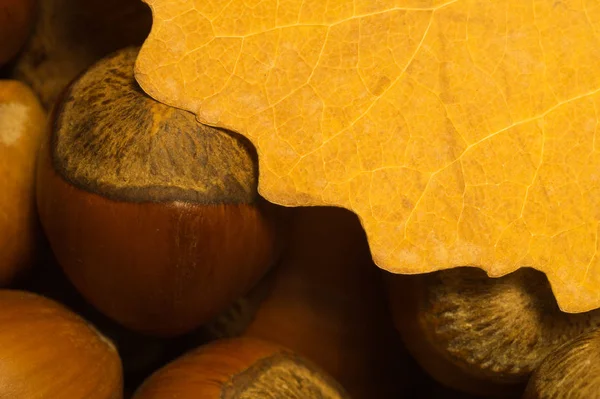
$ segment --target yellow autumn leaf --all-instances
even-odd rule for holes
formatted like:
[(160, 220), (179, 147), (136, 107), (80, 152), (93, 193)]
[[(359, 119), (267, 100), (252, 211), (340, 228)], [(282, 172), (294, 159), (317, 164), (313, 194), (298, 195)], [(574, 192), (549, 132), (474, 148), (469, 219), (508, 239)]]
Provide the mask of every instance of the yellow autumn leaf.
[(260, 160), (260, 193), (270, 201), (285, 205), (337, 205), (357, 212), (367, 233), (374, 260), (380, 267), (398, 273), (417, 273), (463, 265), (480, 266), (492, 276), (500, 276), (526, 265), (546, 272), (562, 310), (578, 312), (600, 307), (600, 261), (598, 235), (600, 215), (600, 154), (596, 147), (600, 106), (600, 2), (594, 0), (199, 0), (146, 0), (154, 13), (153, 29), (139, 56), (135, 74), (142, 88), (157, 100), (195, 112), (200, 121), (240, 132), (256, 145)]

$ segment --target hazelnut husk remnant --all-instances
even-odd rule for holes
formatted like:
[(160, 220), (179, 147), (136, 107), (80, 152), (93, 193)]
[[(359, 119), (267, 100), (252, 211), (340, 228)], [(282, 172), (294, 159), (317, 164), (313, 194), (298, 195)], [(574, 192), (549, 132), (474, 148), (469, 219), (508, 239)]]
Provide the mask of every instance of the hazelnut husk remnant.
[(39, 146), (43, 138), (46, 124), (46, 115), (39, 101), (31, 89), (23, 83), (12, 80), (0, 80), (0, 286), (6, 286), (21, 272), (28, 269), (35, 259), (38, 246), (38, 233), (39, 229), (35, 207), (35, 165)]
[(121, 363), (117, 351), (110, 341), (105, 338), (93, 327), (81, 318), (58, 303), (44, 297), (23, 291), (11, 290), (0, 290), (0, 297), (0, 362), (0, 397), (15, 399), (120, 399), (123, 395), (123, 385)]
[(180, 399), (265, 399), (269, 398), (288, 399), (306, 399), (310, 398), (337, 399), (349, 398), (338, 383), (325, 374), (310, 362), (297, 355), (289, 350), (269, 342), (250, 338), (236, 338), (216, 341), (188, 353), (177, 359), (156, 372), (144, 382), (134, 395), (134, 399), (162, 399), (168, 397), (176, 397)]
[(596, 329), (581, 335), (559, 347), (547, 356), (531, 376), (524, 394), (523, 399), (560, 399), (564, 398), (577, 399), (589, 399), (600, 398), (600, 330)]
[(240, 137), (232, 133), (199, 124), (191, 113), (159, 103), (148, 96), (137, 86), (132, 72), (138, 49), (128, 48), (113, 54), (97, 63), (70, 85), (53, 111), (49, 140), (42, 149), (38, 172), (38, 207), (44, 229), (58, 261), (83, 296), (109, 317), (136, 331), (163, 336), (183, 334), (212, 319), (255, 285), (276, 259), (277, 249), (274, 215), (268, 203), (257, 195), (257, 157), (252, 147)]
[(443, 384), (458, 390), (475, 394), (501, 396), (520, 392), (530, 375), (543, 359), (563, 343), (600, 325), (600, 311), (577, 314), (563, 313), (557, 305), (546, 277), (541, 273), (532, 269), (525, 268), (500, 278), (489, 278), (482, 270), (474, 268), (458, 268), (421, 275), (411, 276), (389, 275), (389, 291), (395, 323), (408, 349), (426, 371)]

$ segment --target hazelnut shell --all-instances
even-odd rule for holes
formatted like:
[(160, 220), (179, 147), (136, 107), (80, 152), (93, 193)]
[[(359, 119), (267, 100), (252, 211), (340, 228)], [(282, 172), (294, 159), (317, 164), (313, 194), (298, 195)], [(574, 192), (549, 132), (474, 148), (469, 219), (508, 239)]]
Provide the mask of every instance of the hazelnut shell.
[(0, 397), (15, 399), (121, 399), (123, 394), (122, 368), (119, 356), (113, 344), (105, 338), (92, 326), (77, 315), (56, 302), (41, 296), (23, 291), (9, 290), (1, 290), (0, 295), (0, 326)]
[(130, 329), (149, 334), (167, 336), (183, 334), (210, 320), (250, 290), (271, 266), (277, 255), (277, 243), (272, 208), (256, 194), (256, 165), (252, 157), (252, 149), (231, 133), (200, 125), (190, 113), (156, 102), (140, 90), (133, 77), (133, 67), (138, 49), (123, 49), (102, 60), (83, 74), (68, 87), (52, 113), (49, 136), (41, 151), (38, 167), (38, 208), (44, 229), (59, 263), (69, 278), (86, 299), (104, 313)]
[(0, 80), (0, 286), (6, 286), (21, 272), (29, 268), (35, 259), (39, 241), (39, 228), (35, 206), (35, 166), (38, 149), (43, 138), (46, 124), (46, 114), (32, 90), (23, 83), (12, 80)]
[(216, 341), (186, 354), (159, 370), (146, 380), (136, 392), (133, 399), (162, 399), (168, 397), (176, 397), (180, 399), (252, 399), (275, 398), (300, 399), (314, 398), (331, 399), (349, 399), (347, 395), (337, 383), (308, 361), (284, 348), (266, 341), (249, 338), (237, 338), (233, 339)]

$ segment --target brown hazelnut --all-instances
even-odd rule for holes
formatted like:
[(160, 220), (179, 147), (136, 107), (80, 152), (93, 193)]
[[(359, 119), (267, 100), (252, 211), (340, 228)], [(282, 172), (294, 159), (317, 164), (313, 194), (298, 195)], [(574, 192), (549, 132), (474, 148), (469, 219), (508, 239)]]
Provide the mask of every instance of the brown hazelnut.
[(272, 270), (270, 288), (246, 334), (280, 344), (313, 361), (342, 384), (354, 399), (386, 398), (402, 396), (407, 388), (407, 357), (395, 332), (388, 310), (380, 271), (372, 260), (365, 234), (356, 215), (344, 209), (329, 207), (297, 207), (289, 210), (288, 243), (281, 257), (280, 264)]
[(396, 325), (408, 349), (423, 368), (436, 379), (445, 385), (471, 394), (499, 396), (512, 395), (521, 392), (529, 376), (545, 357), (563, 343), (600, 325), (600, 311), (577, 314), (564, 313), (559, 309), (545, 275), (532, 269), (525, 268), (499, 278), (489, 278), (484, 271), (474, 268), (458, 268), (426, 274), (411, 276), (389, 275), (389, 290), (392, 311)]
[(596, 329), (581, 335), (574, 339), (567, 342), (549, 354), (542, 362), (530, 378), (524, 394), (523, 399), (558, 399), (562, 398), (579, 399), (591, 399), (600, 397), (600, 330)]
[(185, 333), (211, 319), (252, 288), (278, 256), (273, 218), (266, 202), (257, 195), (257, 164), (253, 148), (233, 133), (200, 125), (191, 113), (159, 103), (148, 96), (137, 86), (132, 72), (138, 49), (129, 47), (98, 62), (69, 86), (53, 112), (50, 137), (42, 152), (38, 170), (38, 207), (44, 229), (59, 263), (82, 295), (104, 313), (129, 328), (145, 333), (168, 336)]
[(111, 342), (105, 338), (93, 327), (81, 318), (58, 303), (44, 297), (23, 291), (9, 290), (0, 290), (0, 297), (0, 360), (0, 397), (15, 399), (120, 399), (123, 395), (123, 384), (121, 363), (117, 351)]
[(1, 65), (12, 59), (22, 47), (28, 36), (34, 19), (36, 4), (36, 0), (0, 0), (0, 39), (0, 65)]
[(134, 395), (134, 399), (163, 399), (169, 397), (175, 397), (179, 399), (256, 399), (275, 398), (298, 399), (318, 398), (327, 399), (349, 399), (347, 395), (339, 385), (310, 362), (284, 348), (266, 341), (248, 338), (237, 338), (233, 339), (216, 341), (186, 354), (172, 362), (156, 372), (144, 382)]
[(19, 272), (29, 268), (36, 255), (39, 229), (35, 207), (35, 165), (39, 146), (43, 138), (46, 121), (46, 115), (37, 98), (30, 88), (22, 83), (12, 80), (0, 80), (0, 286), (7, 286)]
[[(148, 35), (152, 22), (151, 10), (142, 0), (41, 0), (38, 6), (37, 16), (30, 37), (14, 61), (13, 77), (30, 85), (39, 96), (44, 107), (49, 110), (69, 82), (94, 63), (109, 54), (123, 47), (141, 45)], [(15, 3), (29, 4), (32, 0), (0, 0)], [(0, 38), (5, 37), (1, 32), (2, 21), (0, 18)]]

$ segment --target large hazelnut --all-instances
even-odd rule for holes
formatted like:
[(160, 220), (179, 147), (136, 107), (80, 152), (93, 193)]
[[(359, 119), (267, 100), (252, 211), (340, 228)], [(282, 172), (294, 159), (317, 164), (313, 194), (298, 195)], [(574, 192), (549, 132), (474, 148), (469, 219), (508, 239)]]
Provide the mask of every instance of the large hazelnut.
[(42, 150), (38, 173), (38, 206), (42, 222), (56, 257), (68, 276), (84, 297), (107, 315), (131, 329), (151, 334), (170, 336), (184, 333), (211, 319), (251, 289), (273, 263), (277, 252), (273, 218), (266, 202), (257, 195), (257, 169), (254, 149), (233, 133), (200, 125), (191, 113), (159, 103), (145, 94), (134, 81), (133, 68), (138, 49), (130, 48), (118, 52), (98, 62), (69, 86), (53, 112), (49, 140)]

